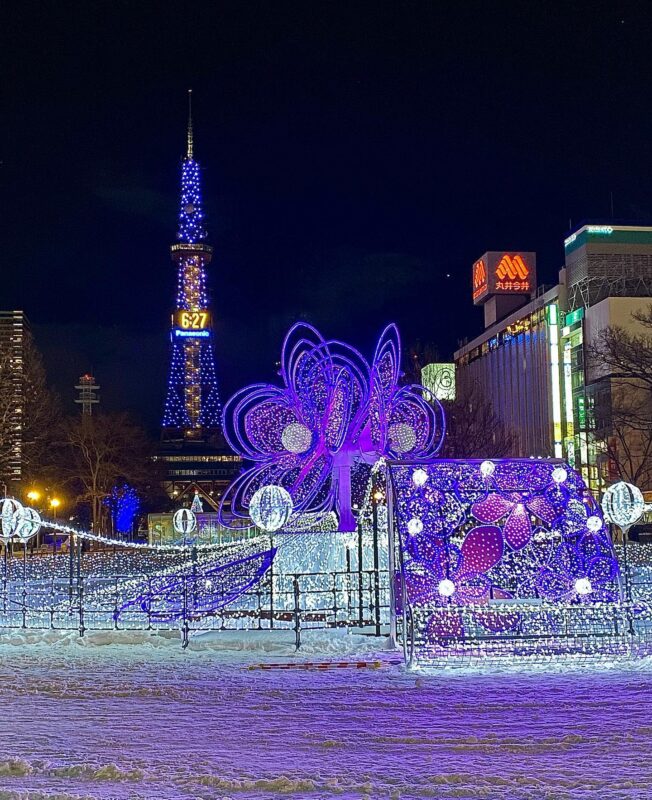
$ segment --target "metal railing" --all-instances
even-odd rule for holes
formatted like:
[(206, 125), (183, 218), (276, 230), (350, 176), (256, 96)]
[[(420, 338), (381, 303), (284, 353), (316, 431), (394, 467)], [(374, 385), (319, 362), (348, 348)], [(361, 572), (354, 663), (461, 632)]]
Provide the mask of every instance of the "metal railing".
[[(389, 623), (389, 597), (388, 574), (367, 570), (360, 572), (301, 573), (267, 576), (227, 605), (206, 589), (206, 580), (187, 573), (167, 574), (164, 581), (173, 587), (169, 592), (160, 592), (161, 576), (128, 574), (105, 577), (81, 574), (75, 571), (46, 578), (35, 577), (18, 559), (13, 570), (7, 570), (0, 586), (0, 630), (47, 630), (77, 631), (81, 637), (89, 630), (107, 630), (180, 631), (183, 647), (187, 646), (193, 633), (210, 631), (287, 629), (294, 631), (296, 648), (300, 649), (303, 631), (310, 629), (346, 628), (378, 636), (384, 633)], [(125, 602), (136, 596), (137, 602)]]
[(528, 604), (476, 606), (419, 607), (410, 609), (406, 616), (407, 624), (405, 639), (407, 663), (412, 666), (470, 662), (485, 659), (512, 661), (517, 658), (532, 662), (549, 661), (565, 655), (577, 660), (591, 660), (629, 655), (633, 651), (652, 645), (652, 640), (645, 627), (652, 619), (651, 609), (631, 609), (626, 604), (604, 603), (595, 605), (547, 604)]

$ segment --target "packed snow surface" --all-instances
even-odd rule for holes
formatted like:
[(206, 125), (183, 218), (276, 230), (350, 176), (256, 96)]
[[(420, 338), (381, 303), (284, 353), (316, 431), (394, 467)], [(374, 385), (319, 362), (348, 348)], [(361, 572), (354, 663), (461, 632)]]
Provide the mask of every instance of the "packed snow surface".
[[(184, 653), (175, 639), (141, 633), (94, 633), (80, 640), (72, 634), (29, 632), (0, 637), (0, 737), (0, 800), (95, 798), (177, 800), (272, 798), (488, 798), (492, 800), (571, 800), (652, 798), (652, 663), (644, 661), (629, 665), (532, 671), (472, 669), (421, 674), (402, 670), (396, 653), (383, 650), (376, 640), (359, 636), (307, 634), (303, 651), (294, 655), (291, 632), (252, 634), (210, 634), (195, 638)], [(375, 662), (375, 668), (316, 670), (250, 669), (258, 664), (364, 660)]]

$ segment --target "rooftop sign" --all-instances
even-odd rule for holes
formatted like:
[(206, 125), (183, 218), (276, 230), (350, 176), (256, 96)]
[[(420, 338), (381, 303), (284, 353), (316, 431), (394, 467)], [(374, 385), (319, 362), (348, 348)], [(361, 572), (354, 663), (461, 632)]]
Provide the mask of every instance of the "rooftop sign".
[(598, 224), (582, 225), (564, 240), (564, 246), (567, 254), (584, 245), (593, 244), (626, 245), (638, 245), (649, 246), (652, 242), (652, 226)]
[(473, 290), (473, 299), (475, 304), (483, 304), (491, 295), (502, 294), (530, 295), (536, 287), (536, 254), (532, 252), (517, 252), (489, 251), (474, 263), (472, 276)]
[(614, 227), (607, 225), (589, 225), (582, 228), (564, 240), (564, 246), (568, 247), (575, 242), (579, 234), (585, 232), (588, 234), (603, 236), (611, 236), (614, 231)]

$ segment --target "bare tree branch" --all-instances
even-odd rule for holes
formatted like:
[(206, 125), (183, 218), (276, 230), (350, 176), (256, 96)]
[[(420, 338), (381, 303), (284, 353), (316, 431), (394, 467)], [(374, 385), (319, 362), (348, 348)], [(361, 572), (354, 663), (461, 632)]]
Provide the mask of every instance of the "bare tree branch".
[(88, 505), (94, 531), (102, 530), (106, 518), (104, 501), (110, 494), (113, 487), (119, 483), (127, 483), (137, 489), (147, 490), (159, 481), (158, 468), (152, 460), (152, 447), (144, 433), (130, 418), (127, 413), (83, 415), (66, 419), (63, 425), (63, 450), (61, 464), (61, 473), (75, 490), (77, 503)]
[(459, 393), (455, 401), (444, 401), (447, 420), (447, 433), (441, 456), (452, 458), (498, 458), (513, 455), (514, 447), (514, 436), (503, 424), (495, 414), (492, 404), (482, 391), (480, 386), (474, 382), (466, 391)]
[(590, 365), (598, 377), (594, 387), (595, 437), (602, 447), (618, 477), (645, 488), (652, 487), (652, 304), (648, 309), (634, 313), (633, 317), (643, 328), (642, 332), (633, 333), (620, 326), (611, 326), (602, 330), (588, 349)]

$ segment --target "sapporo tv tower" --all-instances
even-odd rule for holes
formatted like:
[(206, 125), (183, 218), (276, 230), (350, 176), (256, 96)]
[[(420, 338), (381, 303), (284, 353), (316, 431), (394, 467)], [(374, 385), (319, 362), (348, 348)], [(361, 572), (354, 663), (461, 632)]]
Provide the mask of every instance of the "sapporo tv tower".
[(194, 157), (192, 107), (192, 90), (188, 94), (189, 109), (186, 154), (182, 163), (180, 208), (178, 218), (177, 242), (171, 246), (172, 259), (178, 268), (176, 306), (171, 318), (169, 376), (162, 425), (161, 445), (159, 458), (165, 463), (167, 475), (165, 485), (169, 495), (181, 501), (198, 491), (209, 504), (216, 503), (221, 493), (241, 465), (241, 460), (227, 449), (222, 432), (221, 407), (216, 374), (212, 318), (206, 283), (206, 267), (212, 260), (213, 248), (207, 244), (201, 193), (200, 168)]
[(178, 222), (177, 242), (171, 246), (172, 259), (177, 264), (178, 274), (176, 308), (172, 316), (171, 335), (171, 358), (167, 393), (163, 419), (163, 440), (177, 440), (208, 441), (221, 429), (221, 410), (216, 376), (211, 313), (207, 294), (205, 269), (212, 259), (212, 247), (205, 243), (206, 235), (202, 205), (199, 163), (194, 158), (191, 92), (189, 92), (189, 113), (186, 155), (182, 163), (181, 198)]

